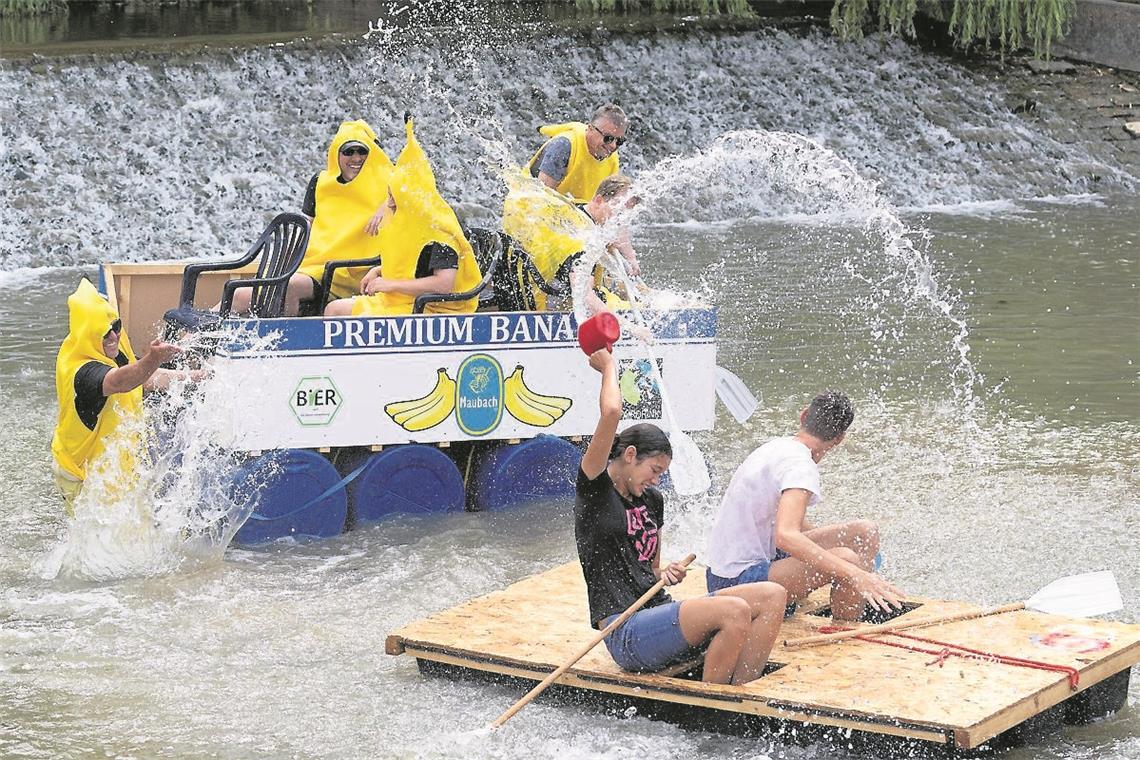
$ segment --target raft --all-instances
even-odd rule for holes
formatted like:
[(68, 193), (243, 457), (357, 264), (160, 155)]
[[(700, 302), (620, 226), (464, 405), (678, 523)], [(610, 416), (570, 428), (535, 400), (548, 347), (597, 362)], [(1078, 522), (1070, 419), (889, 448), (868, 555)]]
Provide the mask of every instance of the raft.
[[(225, 318), (211, 335), (209, 363), (226, 381), (229, 401), (237, 411), (232, 448), (247, 458), (237, 473), (230, 496), (252, 515), (234, 539), (245, 546), (285, 538), (319, 539), (395, 516), (430, 516), (459, 511), (493, 511), (537, 503), (572, 501), (583, 436), (591, 436), (597, 421), (598, 378), (578, 346), (576, 316), (567, 312), (481, 310), (476, 313), (402, 316)], [(653, 327), (655, 358), (671, 394), (686, 401), (676, 409), (677, 424), (685, 431), (712, 430), (714, 423), (717, 310), (705, 304), (688, 303), (646, 314)], [(167, 310), (180, 304), (185, 262), (108, 263), (101, 268), (100, 287), (116, 308), (134, 345), (148, 345)], [(653, 370), (637, 342), (627, 337), (613, 346), (623, 384), (623, 423), (663, 421)], [(201, 273), (192, 302), (203, 309), (219, 300), (226, 280), (254, 273), (246, 268)]]
[[(904, 631), (934, 644), (885, 635), (810, 647), (787, 648), (781, 643), (774, 649), (765, 676), (742, 686), (701, 683), (699, 659), (653, 674), (637, 674), (620, 670), (601, 643), (558, 680), (562, 693), (618, 707), (633, 705), (641, 712), (705, 730), (750, 728), (771, 736), (839, 742), (844, 747), (905, 744), (914, 749), (950, 752), (995, 749), (1038, 739), (1068, 723), (1085, 723), (1121, 708), (1126, 701), (1131, 667), (1140, 660), (1140, 625), (1048, 615), (1025, 610)], [(508, 681), (519, 686), (518, 697), (570, 658), (597, 633), (588, 626), (585, 584), (578, 563), (568, 563), (403, 627), (387, 637), (386, 653), (411, 655), (425, 673)], [(783, 624), (778, 642), (810, 635), (829, 623), (826, 589), (806, 599)], [(911, 598), (899, 618), (925, 618), (978, 608), (963, 602)], [(960, 647), (1072, 669), (1063, 672), (940, 653)], [(677, 600), (706, 594), (703, 572), (691, 572), (683, 583), (669, 590)], [(881, 640), (904, 644), (912, 648), (881, 645)], [(917, 650), (938, 649), (935, 657)]]

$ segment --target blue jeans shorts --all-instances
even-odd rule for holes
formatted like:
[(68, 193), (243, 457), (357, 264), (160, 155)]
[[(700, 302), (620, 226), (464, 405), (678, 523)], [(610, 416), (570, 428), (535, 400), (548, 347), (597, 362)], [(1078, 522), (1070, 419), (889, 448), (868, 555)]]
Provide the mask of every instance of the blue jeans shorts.
[[(638, 611), (621, 626), (604, 639), (606, 646), (614, 660), (622, 669), (634, 672), (651, 672), (698, 656), (704, 647), (691, 647), (682, 634), (679, 623), (680, 602), (671, 602)], [(602, 620), (599, 625), (603, 628), (618, 616), (614, 615)]]
[(790, 557), (787, 553), (777, 549), (773, 559), (761, 561), (747, 568), (734, 578), (723, 578), (713, 573), (711, 569), (706, 567), (706, 580), (708, 591), (713, 592), (734, 586), (746, 583), (767, 581), (770, 567), (773, 562)]

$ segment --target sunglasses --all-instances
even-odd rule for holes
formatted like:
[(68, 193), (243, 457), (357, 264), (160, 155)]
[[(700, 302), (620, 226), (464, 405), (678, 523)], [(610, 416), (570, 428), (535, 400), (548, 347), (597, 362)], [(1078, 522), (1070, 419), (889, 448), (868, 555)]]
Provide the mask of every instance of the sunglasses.
[(617, 147), (621, 147), (626, 142), (626, 138), (606, 133), (594, 124), (590, 124), (589, 126), (596, 130), (602, 136), (604, 144), (608, 145), (613, 144)]
[(116, 319), (110, 324), (110, 328), (104, 336), (104, 340), (110, 337), (112, 333), (117, 334), (121, 333), (122, 327), (122, 319)]
[(340, 155), (348, 157), (357, 155), (362, 156), (367, 156), (369, 152), (366, 148), (358, 146), (354, 146), (341, 149)]

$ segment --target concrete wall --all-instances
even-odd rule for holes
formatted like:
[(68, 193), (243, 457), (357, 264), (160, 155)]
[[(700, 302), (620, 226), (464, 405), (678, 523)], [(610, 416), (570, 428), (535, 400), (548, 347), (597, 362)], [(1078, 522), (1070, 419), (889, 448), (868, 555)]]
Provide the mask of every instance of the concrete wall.
[(1077, 10), (1072, 22), (1070, 31), (1065, 38), (1054, 46), (1054, 55), (1140, 72), (1140, 0), (1077, 0)]

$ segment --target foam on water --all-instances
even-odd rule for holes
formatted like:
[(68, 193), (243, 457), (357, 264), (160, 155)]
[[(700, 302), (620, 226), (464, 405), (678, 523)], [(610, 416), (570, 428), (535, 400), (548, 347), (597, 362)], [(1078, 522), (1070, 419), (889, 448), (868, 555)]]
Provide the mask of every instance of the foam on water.
[[(1135, 166), (1098, 166), (1099, 183), (1071, 166), (1097, 164), (1079, 145), (1061, 142), (1039, 124), (1024, 122), (1003, 107), (1001, 90), (982, 76), (898, 42), (840, 43), (820, 32), (795, 35), (772, 29), (742, 32), (571, 33), (543, 28), (491, 28), (478, 4), (454, 4), (455, 27), (385, 28), (354, 45), (330, 42), (176, 54), (150, 53), (0, 64), (0, 100), (10, 106), (0, 132), (0, 268), (219, 255), (241, 251), (277, 210), (297, 208), (309, 177), (324, 165), (327, 143), (341, 118), (364, 117), (374, 124), (389, 152), (402, 145), (401, 115), (414, 113), (444, 193), (472, 223), (497, 224), (503, 188), (499, 171), (506, 153), (517, 163), (537, 148), (536, 125), (586, 116), (601, 102), (618, 98), (632, 116), (631, 141), (622, 148), (623, 167), (635, 176), (672, 155), (693, 155), (724, 134), (748, 129), (805, 134), (853, 164), (893, 203), (910, 208), (1135, 188)], [(805, 211), (771, 187), (742, 211), (764, 218)], [(694, 218), (710, 222), (734, 218), (743, 212), (711, 189), (713, 201), (697, 203)]]

